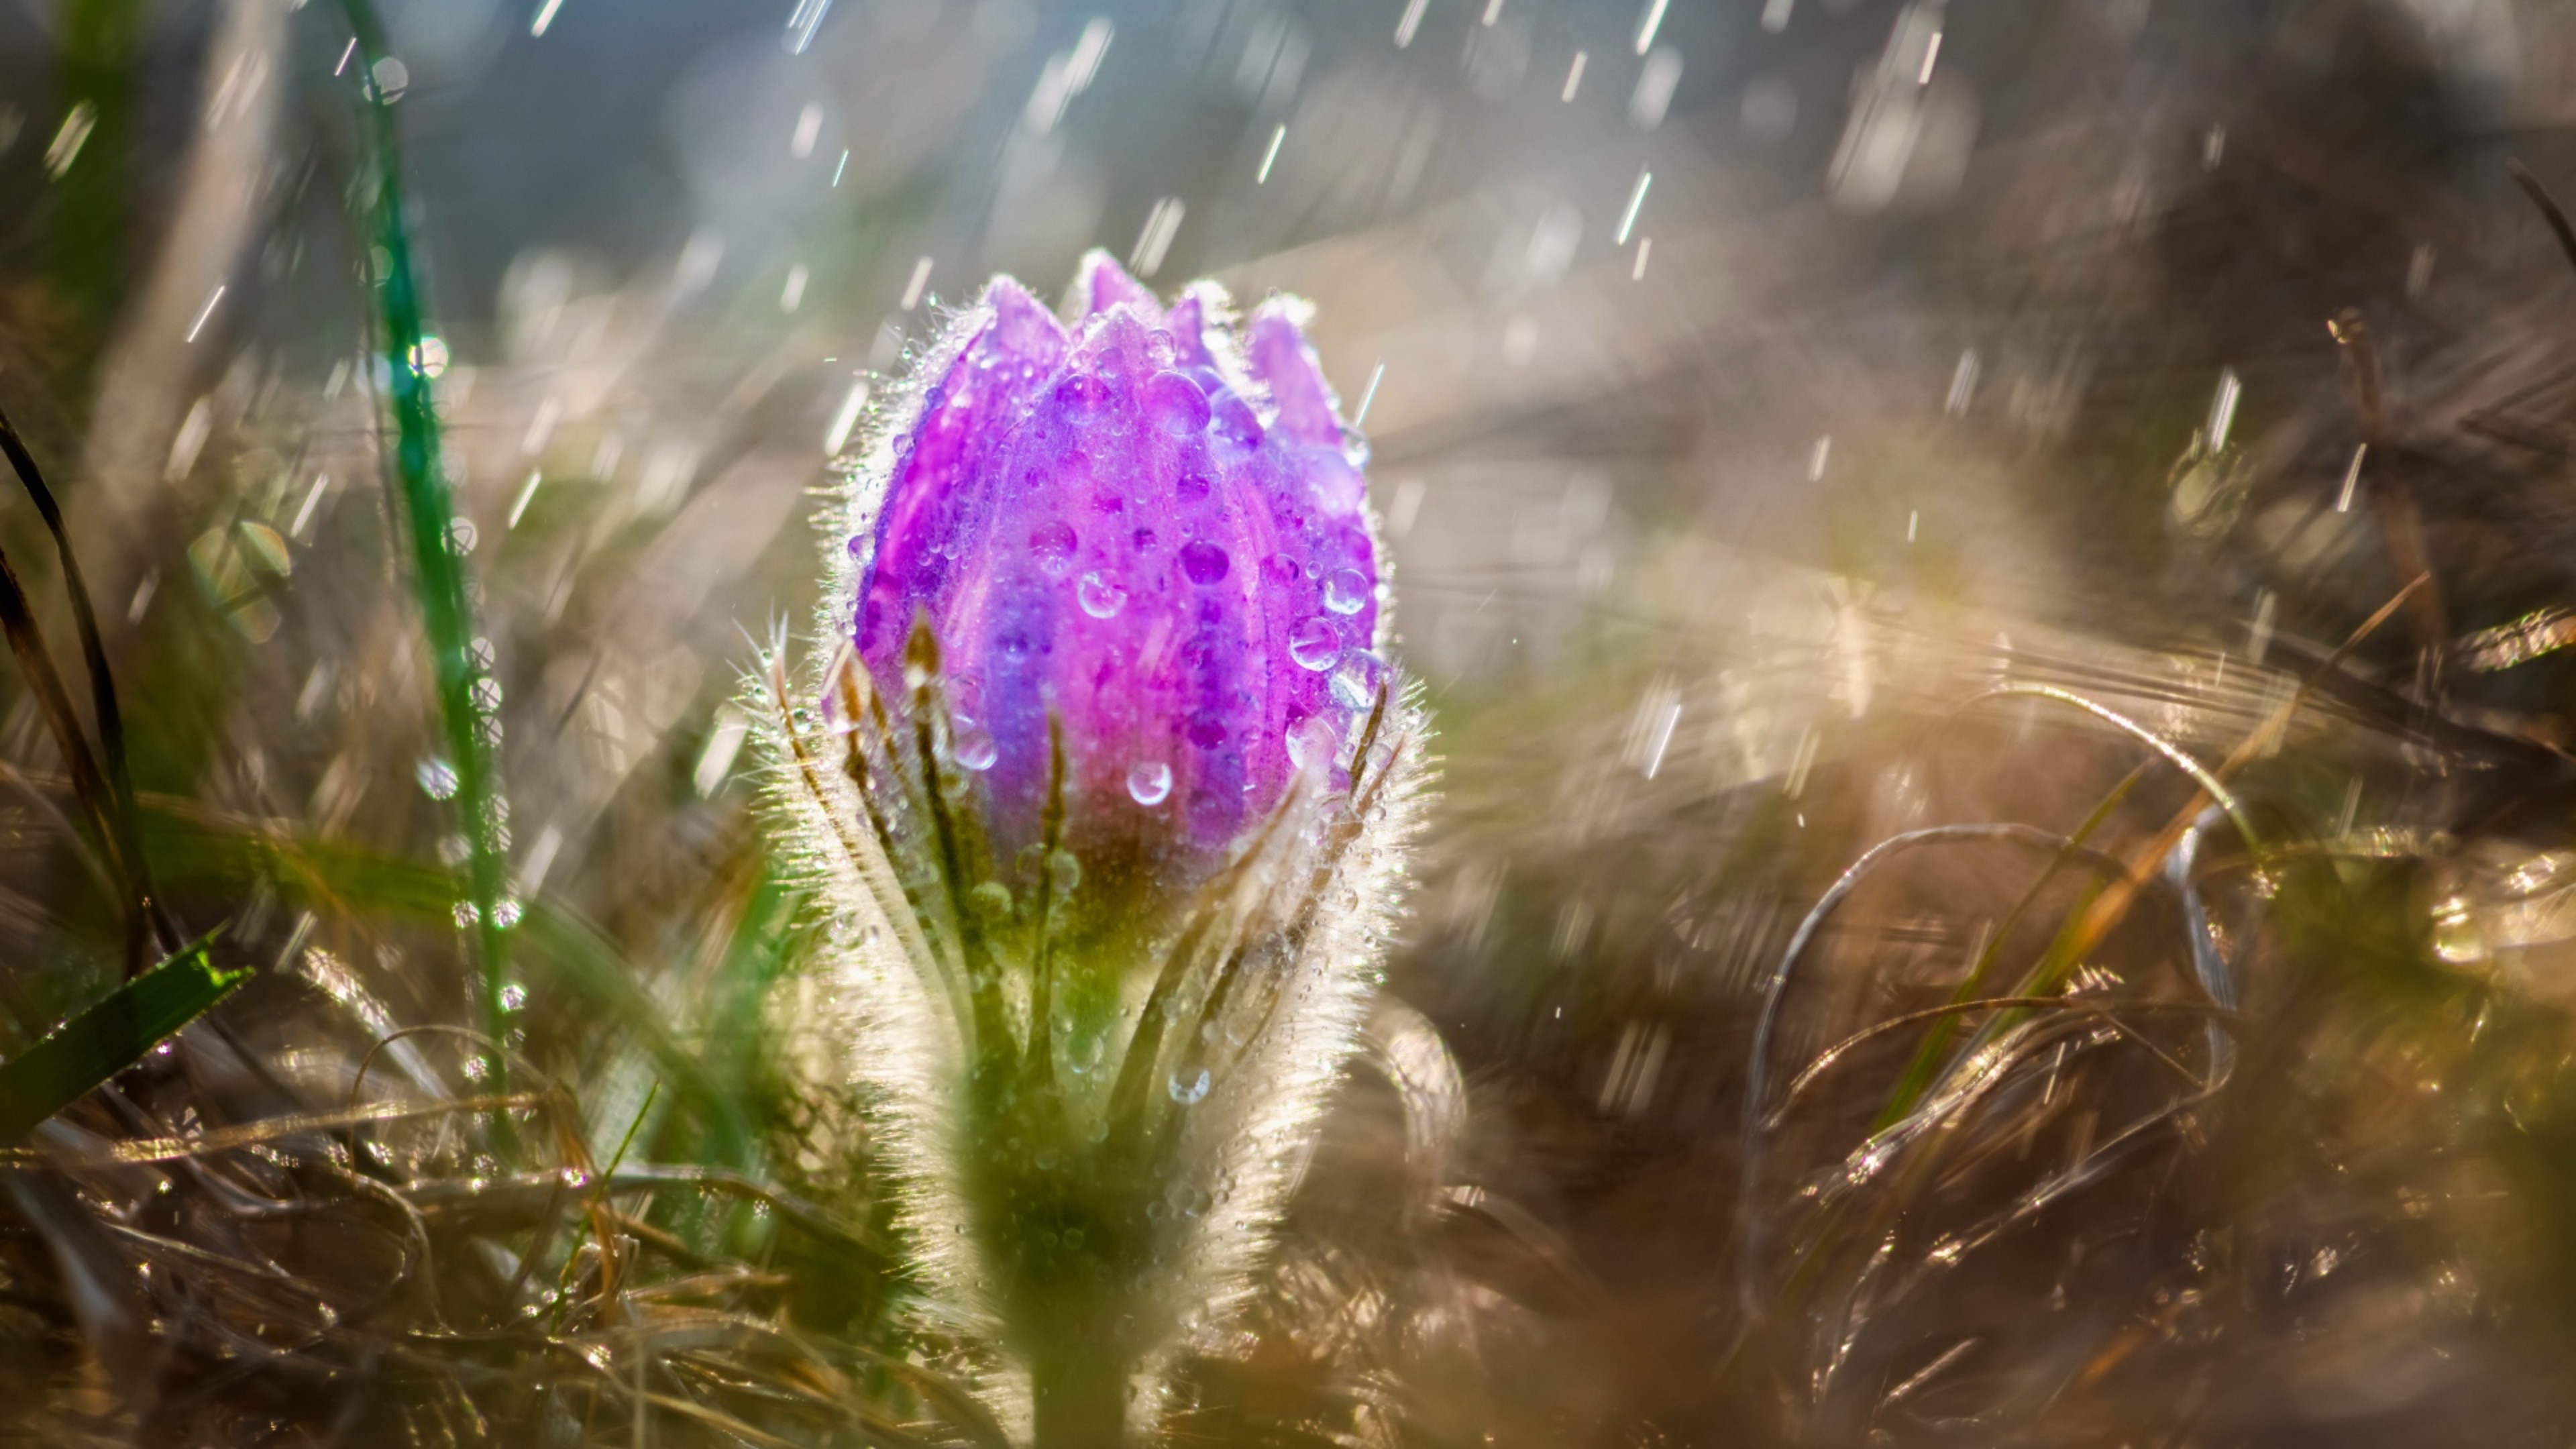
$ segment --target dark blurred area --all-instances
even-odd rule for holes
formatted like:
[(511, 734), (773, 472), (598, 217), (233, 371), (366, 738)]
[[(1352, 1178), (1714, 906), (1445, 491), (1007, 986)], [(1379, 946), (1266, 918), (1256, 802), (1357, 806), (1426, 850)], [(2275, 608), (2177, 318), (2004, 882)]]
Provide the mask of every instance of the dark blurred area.
[[(1365, 433), (1406, 666), (1428, 683), (1446, 767), (1403, 952), (1248, 1317), (1190, 1346), (1169, 1438), (1251, 1444), (2561, 1444), (2576, 1421), (2576, 867), (2567, 646), (2576, 642), (2576, 232), (2576, 10), (2547, 0), (774, 0), (401, 0), (383, 7), (453, 484), (499, 699), (512, 888), (526, 917), (507, 1040), (475, 1042), (437, 726), (387, 471), (347, 23), (321, 0), (0, 0), (0, 401), (52, 478), (117, 671), (146, 838), (178, 921), (260, 977), (0, 1167), (0, 1439), (33, 1444), (952, 1443), (980, 1432), (938, 1387), (950, 1348), (918, 1325), (861, 1108), (798, 1047), (812, 914), (764, 840), (741, 679), (814, 605), (814, 500), (949, 309), (1003, 271), (1052, 296), (1097, 245), (1167, 292), (1195, 277), (1311, 299), (1322, 364)], [(33, 691), (0, 677), (0, 1062), (118, 980), (130, 950)], [(13, 498), (0, 537), (67, 669), (72, 626), (45, 528)], [(347, 1119), (366, 1102), (471, 1098), (497, 1050), (525, 1095), (462, 1118)]]

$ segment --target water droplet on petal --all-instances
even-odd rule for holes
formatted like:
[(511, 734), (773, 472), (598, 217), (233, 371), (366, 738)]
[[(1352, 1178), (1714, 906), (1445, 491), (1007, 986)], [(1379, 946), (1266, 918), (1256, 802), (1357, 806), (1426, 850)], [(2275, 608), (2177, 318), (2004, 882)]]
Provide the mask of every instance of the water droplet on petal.
[(1264, 439), (1264, 431), (1250, 404), (1229, 392), (1221, 394), (1212, 401), (1210, 427), (1216, 438), (1245, 453), (1259, 449)]
[(1289, 727), (1284, 740), (1286, 751), (1293, 765), (1301, 770), (1319, 762), (1330, 763), (1338, 742), (1331, 721), (1322, 716), (1314, 716)]
[(992, 768), (998, 757), (998, 744), (989, 731), (968, 721), (960, 720), (953, 737), (952, 752), (955, 763), (963, 769), (980, 772)]
[(1128, 597), (1127, 592), (1102, 572), (1095, 570), (1083, 575), (1077, 586), (1077, 597), (1084, 612), (1094, 618), (1104, 620), (1114, 617), (1123, 609)]
[(1358, 710), (1370, 706), (1376, 697), (1377, 687), (1371, 662), (1365, 655), (1354, 655), (1335, 671), (1330, 682), (1330, 690), (1335, 701), (1347, 709)]
[(1183, 1106), (1193, 1105), (1205, 1099), (1211, 1088), (1211, 1076), (1207, 1069), (1201, 1068), (1185, 1082), (1183, 1073), (1176, 1071), (1166, 1083), (1170, 1099)]
[(1334, 612), (1346, 615), (1358, 613), (1369, 602), (1370, 590), (1368, 580), (1356, 570), (1343, 568), (1332, 571), (1325, 579), (1323, 596), (1327, 607)]
[(1107, 401), (1109, 387), (1100, 379), (1084, 374), (1076, 373), (1058, 384), (1054, 392), (1055, 401), (1067, 408), (1079, 412), (1087, 412), (1100, 406)]
[(1144, 409), (1160, 429), (1174, 437), (1188, 437), (1207, 427), (1211, 410), (1205, 394), (1195, 382), (1183, 374), (1167, 371), (1154, 375), (1144, 386)]
[(1307, 620), (1292, 633), (1289, 640), (1289, 651), (1292, 659), (1301, 667), (1311, 671), (1321, 672), (1329, 669), (1342, 657), (1343, 645), (1338, 633), (1329, 622), (1319, 617)]
[(1230, 570), (1230, 560), (1223, 547), (1201, 540), (1187, 544), (1179, 551), (1184, 572), (1192, 581), (1204, 585), (1214, 584), (1224, 579)]
[(1071, 566), (1078, 543), (1077, 535), (1071, 526), (1061, 521), (1052, 521), (1037, 527), (1030, 536), (1030, 546), (1042, 569), (1051, 577), (1060, 577)]
[(1170, 796), (1173, 784), (1173, 773), (1168, 763), (1139, 763), (1129, 771), (1126, 784), (1129, 794), (1138, 804), (1148, 807), (1159, 805)]

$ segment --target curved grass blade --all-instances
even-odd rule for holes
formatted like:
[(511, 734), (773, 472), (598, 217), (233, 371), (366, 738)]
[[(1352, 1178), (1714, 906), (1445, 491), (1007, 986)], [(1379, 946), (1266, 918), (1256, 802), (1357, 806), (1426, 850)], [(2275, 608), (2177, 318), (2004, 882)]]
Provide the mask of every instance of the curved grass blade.
[(146, 935), (125, 838), (117, 831), (114, 800), (33, 613), (32, 606), (4, 550), (0, 552), (0, 627), (28, 682), (48, 730), (53, 737), (76, 798), (114, 876), (128, 917), (129, 972), (141, 964)]
[(180, 934), (157, 895), (146, 858), (139, 845), (135, 803), (121, 710), (92, 599), (58, 504), (33, 455), (5, 412), (0, 410), (0, 455), (5, 455), (38, 512), (54, 544), (91, 689), (93, 712), (98, 732), (100, 765), (113, 807), (111, 821), (119, 833), (118, 850), (126, 856), (139, 910), (147, 917), (164, 950), (179, 950)]
[(248, 968), (225, 970), (215, 966), (208, 951), (216, 933), (210, 933), (127, 982), (0, 1066), (0, 1143), (14, 1143), (47, 1119), (142, 1059), (156, 1044), (192, 1022), (239, 987), (254, 973)]

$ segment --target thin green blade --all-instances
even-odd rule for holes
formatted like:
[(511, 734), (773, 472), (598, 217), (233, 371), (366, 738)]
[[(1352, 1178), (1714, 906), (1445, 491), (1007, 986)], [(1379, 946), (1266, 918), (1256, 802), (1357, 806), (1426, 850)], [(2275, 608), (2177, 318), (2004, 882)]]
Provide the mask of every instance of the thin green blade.
[(209, 953), (211, 933), (129, 981), (0, 1066), (0, 1143), (11, 1143), (138, 1061), (157, 1044), (208, 1011), (255, 973), (248, 969), (225, 971), (213, 965)]

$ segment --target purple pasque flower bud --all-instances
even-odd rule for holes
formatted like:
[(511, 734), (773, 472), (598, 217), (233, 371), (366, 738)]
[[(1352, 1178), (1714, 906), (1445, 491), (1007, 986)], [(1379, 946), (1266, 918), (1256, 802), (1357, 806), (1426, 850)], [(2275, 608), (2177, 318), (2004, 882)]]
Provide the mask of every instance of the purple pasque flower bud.
[(1384, 604), (1355, 441), (1301, 335), (1298, 303), (1267, 302), (1238, 326), (1218, 288), (1201, 283), (1166, 310), (1104, 256), (1086, 259), (1069, 326), (1006, 278), (955, 319), (853, 477), (850, 555), (825, 616), (851, 643), (824, 662), (801, 710), (776, 659), (769, 687), (790, 850), (831, 906), (837, 1032), (874, 1108), (936, 1312), (995, 1351), (995, 1402), (1025, 1401), (1039, 1448), (1111, 1445), (1156, 1413), (1154, 1386), (1178, 1334), (1239, 1302), (1359, 1028), (1398, 901), (1426, 777), (1421, 710), (1376, 652)]
[(1173, 885), (1202, 873), (1275, 808), (1307, 762), (1340, 760), (1380, 689), (1378, 563), (1365, 512), (1360, 444), (1337, 420), (1334, 395), (1302, 337), (1300, 303), (1266, 302), (1237, 333), (1221, 289), (1202, 282), (1168, 309), (1098, 252), (1084, 264), (1075, 324), (1064, 326), (1015, 281), (998, 279), (956, 320), (924, 370), (918, 416), (894, 438), (882, 506), (863, 538), (853, 643), (882, 690), (900, 698), (908, 634), (925, 617), (940, 647), (958, 765), (983, 774), (989, 832), (1004, 852), (1032, 841), (1050, 780), (1049, 715), (1063, 722), (1070, 842), (1101, 834), (1158, 839)]

